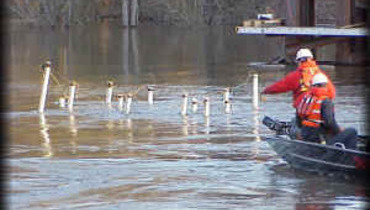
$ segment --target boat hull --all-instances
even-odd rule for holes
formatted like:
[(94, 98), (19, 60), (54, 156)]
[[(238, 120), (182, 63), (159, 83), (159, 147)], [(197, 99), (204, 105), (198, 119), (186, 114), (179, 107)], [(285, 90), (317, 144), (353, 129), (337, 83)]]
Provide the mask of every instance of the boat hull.
[(368, 176), (370, 169), (370, 153), (354, 150), (344, 149), (334, 146), (312, 143), (299, 140), (292, 140), (279, 135), (265, 136), (264, 138), (276, 152), (280, 156), (293, 167), (308, 171), (323, 172), (332, 172), (355, 175)]

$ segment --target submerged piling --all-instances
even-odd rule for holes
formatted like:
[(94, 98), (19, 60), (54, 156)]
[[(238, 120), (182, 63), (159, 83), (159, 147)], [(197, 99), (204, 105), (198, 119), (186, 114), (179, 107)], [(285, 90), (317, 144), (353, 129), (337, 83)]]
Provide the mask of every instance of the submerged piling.
[(231, 104), (229, 100), (225, 100), (224, 102), (225, 112), (226, 114), (230, 114), (231, 112)]
[(114, 82), (112, 81), (108, 81), (107, 84), (106, 96), (105, 101), (107, 105), (111, 105), (113, 93)]
[(204, 115), (205, 117), (209, 117), (210, 113), (210, 104), (209, 97), (205, 97), (203, 102), (204, 104)]
[(195, 113), (197, 112), (198, 106), (198, 100), (196, 98), (192, 98), (192, 103), (191, 101), (192, 107), (192, 112)]
[(129, 93), (126, 97), (126, 114), (129, 114), (131, 110), (132, 97), (134, 97), (130, 94)]
[(42, 89), (40, 97), (39, 106), (39, 110), (37, 110), (41, 113), (43, 113), (45, 108), (47, 96), (49, 80), (50, 80), (51, 64), (51, 62), (50, 61), (46, 61), (46, 63), (42, 65), (42, 69), (44, 74), (44, 77)]
[(77, 83), (75, 81), (71, 81), (69, 87), (69, 91), (68, 106), (69, 111), (72, 112), (73, 110), (73, 108), (75, 96)]
[[(210, 134), (210, 119), (207, 115), (204, 120), (205, 132), (207, 135)], [(208, 137), (207, 139), (209, 139)]]
[(187, 111), (188, 95), (185, 93), (182, 95), (183, 101), (181, 108), (181, 114), (182, 116), (186, 116), (187, 115)]
[(123, 110), (124, 100), (124, 95), (123, 94), (119, 94), (117, 95), (118, 101), (118, 110), (121, 111)]
[(229, 101), (230, 92), (230, 88), (225, 88), (224, 93), (223, 100), (225, 104), (225, 101)]
[(154, 88), (149, 86), (147, 87), (148, 95), (148, 102), (151, 106), (154, 102), (153, 97), (154, 92), (153, 94), (154, 90)]

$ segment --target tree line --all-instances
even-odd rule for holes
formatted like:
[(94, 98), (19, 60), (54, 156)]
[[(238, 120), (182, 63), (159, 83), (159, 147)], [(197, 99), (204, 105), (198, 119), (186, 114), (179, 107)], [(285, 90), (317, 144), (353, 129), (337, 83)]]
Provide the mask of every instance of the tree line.
[(84, 25), (92, 23), (97, 23), (108, 20), (113, 21), (117, 21), (124, 25), (133, 25), (147, 23), (173, 25), (189, 25), (193, 24), (210, 25), (233, 25), (241, 23), (245, 19), (255, 18), (257, 13), (263, 12), (267, 6), (271, 7), (278, 11), (280, 10), (282, 0), (180, 0), (84, 0), (13, 0), (5, 2), (6, 18), (11, 21), (34, 25), (64, 26), (79, 25)]

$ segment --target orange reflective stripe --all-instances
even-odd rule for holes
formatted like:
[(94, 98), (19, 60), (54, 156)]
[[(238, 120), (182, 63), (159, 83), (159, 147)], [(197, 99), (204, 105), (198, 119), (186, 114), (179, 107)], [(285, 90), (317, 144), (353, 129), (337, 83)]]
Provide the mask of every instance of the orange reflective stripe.
[(311, 94), (308, 94), (304, 96), (304, 97), (301, 101), (297, 108), (297, 111), (300, 116), (304, 117), (310, 114), (310, 112), (312, 108), (312, 102), (313, 98)]
[(320, 124), (315, 122), (307, 121), (309, 120), (303, 120), (302, 123), (304, 126), (311, 127), (316, 127), (316, 128), (320, 126)]

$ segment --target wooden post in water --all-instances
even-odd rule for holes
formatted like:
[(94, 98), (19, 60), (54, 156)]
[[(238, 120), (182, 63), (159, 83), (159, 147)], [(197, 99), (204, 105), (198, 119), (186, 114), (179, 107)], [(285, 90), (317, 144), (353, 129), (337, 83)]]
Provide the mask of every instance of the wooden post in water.
[(182, 95), (183, 101), (181, 108), (181, 114), (182, 116), (186, 116), (187, 115), (187, 111), (188, 95), (185, 93)]
[(205, 97), (203, 102), (204, 104), (204, 116), (208, 118), (210, 114), (210, 104), (209, 97)]
[(153, 97), (154, 92), (153, 94), (154, 88), (149, 86), (147, 87), (148, 95), (148, 102), (151, 106), (154, 102)]
[(69, 91), (68, 106), (69, 111), (72, 112), (73, 110), (74, 101), (76, 89), (76, 85), (77, 85), (75, 81), (71, 81), (69, 87)]
[(191, 101), (192, 105), (192, 112), (195, 113), (197, 112), (198, 106), (198, 102), (197, 98), (193, 97), (195, 98), (192, 98), (192, 103)]
[(124, 95), (122, 94), (118, 94), (117, 96), (119, 104), (118, 102), (118, 110), (121, 111), (123, 110), (124, 100)]
[(112, 81), (108, 81), (107, 84), (106, 97), (105, 101), (108, 106), (111, 106), (112, 99), (113, 93), (114, 82)]
[(225, 103), (225, 101), (229, 101), (230, 89), (231, 88), (225, 88), (223, 100)]
[(46, 61), (46, 62), (42, 67), (43, 72), (44, 70), (44, 79), (41, 93), (40, 97), (39, 106), (39, 112), (42, 113), (43, 113), (45, 108), (47, 96), (49, 80), (50, 80), (51, 64), (51, 62), (50, 61)]
[(225, 100), (224, 103), (225, 108), (225, 112), (226, 114), (230, 114), (231, 112), (231, 104), (229, 100)]
[(126, 100), (126, 114), (129, 114), (131, 110), (132, 96), (133, 98), (132, 94), (128, 94)]

